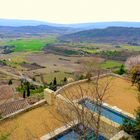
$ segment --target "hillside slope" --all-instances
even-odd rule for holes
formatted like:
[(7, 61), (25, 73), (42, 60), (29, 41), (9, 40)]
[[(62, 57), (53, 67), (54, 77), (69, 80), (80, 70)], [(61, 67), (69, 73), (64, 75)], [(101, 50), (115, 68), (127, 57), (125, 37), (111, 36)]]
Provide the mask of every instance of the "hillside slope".
[(38, 36), (41, 35), (56, 34), (62, 34), (71, 33), (75, 31), (76, 30), (72, 28), (62, 27), (56, 27), (45, 25), (40, 25), (36, 26), (23, 26), (19, 27), (5, 26), (0, 26), (0, 38), (14, 37), (18, 37), (30, 35)]
[(61, 41), (65, 41), (82, 42), (92, 42), (109, 43), (139, 43), (140, 41), (140, 28), (136, 28), (120, 27), (111, 27), (103, 29), (99, 29), (87, 30), (78, 32), (70, 34), (64, 35), (59, 38)]

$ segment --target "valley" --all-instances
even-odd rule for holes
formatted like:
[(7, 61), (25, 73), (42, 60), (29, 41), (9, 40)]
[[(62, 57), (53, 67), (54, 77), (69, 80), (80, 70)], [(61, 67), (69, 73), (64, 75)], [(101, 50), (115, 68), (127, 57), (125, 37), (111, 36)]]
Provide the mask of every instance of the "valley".
[[(121, 65), (125, 63), (126, 59), (131, 56), (136, 55), (140, 53), (140, 46), (133, 43), (135, 45), (130, 45), (130, 43), (121, 43), (123, 42), (114, 43), (114, 41), (110, 42), (103, 43), (102, 39), (99, 35), (100, 43), (96, 42), (96, 43), (89, 42), (85, 40), (79, 42), (72, 41), (66, 42), (62, 41), (63, 36), (65, 40), (65, 35), (61, 35), (62, 34), (57, 35), (53, 34), (51, 35), (47, 34), (42, 36), (36, 36), (32, 33), (31, 37), (26, 36), (22, 36), (19, 38), (1, 38), (0, 45), (0, 60), (1, 70), (9, 71), (13, 74), (19, 75), (21, 73), (31, 78), (31, 79), (35, 79), (40, 83), (42, 83), (41, 78), (42, 76), (45, 83), (49, 84), (56, 77), (60, 85), (64, 78), (66, 77), (70, 79), (77, 80), (82, 76), (80, 75), (85, 75), (87, 70), (92, 66), (102, 69), (103, 71), (110, 70), (114, 72), (118, 71), (120, 69)], [(10, 80), (8, 74), (6, 79), (0, 79), (3, 81)]]
[(140, 140), (140, 14), (140, 0), (48, 0), (1, 0), (0, 3), (0, 140)]

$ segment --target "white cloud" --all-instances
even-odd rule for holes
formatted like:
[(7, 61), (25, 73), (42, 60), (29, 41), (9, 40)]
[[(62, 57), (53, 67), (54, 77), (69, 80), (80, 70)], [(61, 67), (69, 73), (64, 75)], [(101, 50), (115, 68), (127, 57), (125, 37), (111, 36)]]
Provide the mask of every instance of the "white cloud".
[(64, 23), (72, 23), (87, 22), (108, 21), (140, 21), (140, 14), (139, 16), (140, 10), (139, 6), (140, 4), (140, 0), (0, 0), (0, 18), (5, 18), (24, 19), (28, 19), (43, 20), (51, 22)]

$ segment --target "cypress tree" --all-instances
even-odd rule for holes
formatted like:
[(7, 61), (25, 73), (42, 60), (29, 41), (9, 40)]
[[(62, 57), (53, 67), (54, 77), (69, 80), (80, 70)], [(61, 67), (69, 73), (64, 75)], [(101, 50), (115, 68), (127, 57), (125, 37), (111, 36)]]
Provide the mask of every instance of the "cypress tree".
[(30, 84), (31, 83), (27, 82), (27, 97), (31, 96), (30, 95)]
[(26, 98), (26, 94), (24, 89), (23, 94), (23, 98), (25, 99)]

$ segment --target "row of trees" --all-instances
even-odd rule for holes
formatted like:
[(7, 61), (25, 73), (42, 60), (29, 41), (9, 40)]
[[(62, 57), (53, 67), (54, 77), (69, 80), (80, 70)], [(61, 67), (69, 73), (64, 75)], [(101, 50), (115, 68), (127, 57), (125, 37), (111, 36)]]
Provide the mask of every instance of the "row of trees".
[(25, 98), (30, 96), (30, 83), (29, 82), (25, 80), (21, 80), (21, 89), (23, 93), (23, 98)]
[[(54, 80), (49, 84), (49, 88), (52, 90), (56, 91), (58, 86), (58, 83), (56, 77), (54, 77)], [(67, 82), (67, 78), (65, 76), (63, 80), (63, 84), (64, 86)]]
[[(32, 90), (36, 90), (41, 92), (43, 88), (42, 86), (40, 87), (38, 87), (32, 84), (25, 79), (21, 79), (21, 85), (16, 89), (21, 92), (22, 92), (23, 96), (23, 98), (29, 97), (31, 94)], [(57, 88), (59, 85), (55, 76), (53, 80), (48, 86), (49, 88), (55, 91), (57, 90)], [(67, 79), (65, 76), (63, 80), (63, 85), (67, 83)], [(8, 82), (8, 85), (12, 85), (13, 83), (12, 79), (11, 78)], [(43, 81), (43, 83), (45, 89), (46, 85)], [(33, 77), (33, 81), (37, 81), (34, 79)]]

